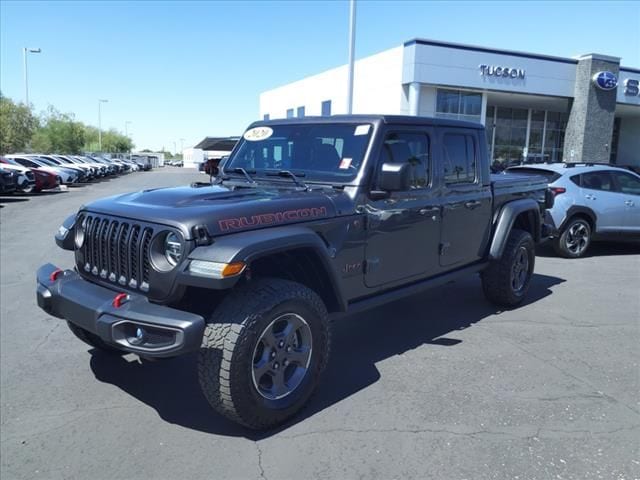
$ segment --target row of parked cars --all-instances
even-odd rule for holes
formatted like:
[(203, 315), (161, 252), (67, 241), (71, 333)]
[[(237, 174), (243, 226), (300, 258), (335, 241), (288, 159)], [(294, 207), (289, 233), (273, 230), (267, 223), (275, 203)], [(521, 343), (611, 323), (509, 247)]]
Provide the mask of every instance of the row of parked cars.
[(12, 154), (0, 158), (0, 193), (9, 193), (17, 191), (23, 193), (39, 192), (56, 188), (60, 185), (66, 185), (86, 182), (105, 177), (118, 175), (139, 170), (144, 168), (134, 161), (120, 158), (110, 158), (100, 155), (68, 155), (46, 154)]
[(602, 240), (625, 240), (640, 241), (640, 178), (637, 167), (629, 166), (616, 166), (609, 164), (585, 163), (549, 163), (547, 164), (531, 164), (506, 168), (506, 172), (545, 177), (554, 198), (554, 205), (548, 211), (557, 230), (553, 240), (553, 246), (557, 254), (567, 258), (577, 258), (584, 255), (593, 241)]

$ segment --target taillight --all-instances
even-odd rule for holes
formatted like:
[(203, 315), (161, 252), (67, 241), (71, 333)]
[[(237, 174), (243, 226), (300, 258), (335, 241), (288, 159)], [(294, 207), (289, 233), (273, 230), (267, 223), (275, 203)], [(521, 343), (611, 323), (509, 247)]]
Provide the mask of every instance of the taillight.
[(566, 188), (560, 187), (549, 187), (550, 191), (553, 193), (554, 197), (558, 195), (566, 192)]

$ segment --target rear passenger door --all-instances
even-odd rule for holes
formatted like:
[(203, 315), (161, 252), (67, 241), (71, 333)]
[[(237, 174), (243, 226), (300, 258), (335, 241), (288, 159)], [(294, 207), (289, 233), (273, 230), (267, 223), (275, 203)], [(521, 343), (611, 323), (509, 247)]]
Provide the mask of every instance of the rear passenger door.
[(614, 232), (623, 230), (624, 226), (625, 208), (624, 198), (622, 194), (616, 191), (612, 173), (608, 171), (600, 170), (601, 171), (588, 172), (581, 175), (580, 183), (581, 187), (582, 203), (596, 213), (596, 232)]
[(439, 263), (443, 267), (452, 268), (472, 263), (482, 258), (490, 232), (492, 205), (492, 194), (490, 184), (482, 185), (480, 144), (475, 130), (448, 128), (442, 128), (439, 133), (441, 152), (440, 172), (443, 185), (443, 205)]
[(640, 178), (630, 173), (622, 172), (612, 172), (616, 185), (616, 190), (621, 194), (625, 207), (625, 211), (623, 221), (623, 230), (627, 232), (640, 233)]

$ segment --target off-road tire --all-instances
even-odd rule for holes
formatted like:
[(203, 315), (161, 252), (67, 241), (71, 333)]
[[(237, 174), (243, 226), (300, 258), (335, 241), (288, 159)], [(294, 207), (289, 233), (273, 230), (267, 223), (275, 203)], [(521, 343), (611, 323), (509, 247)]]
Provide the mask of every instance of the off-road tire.
[[(590, 223), (583, 217), (575, 217), (567, 221), (559, 236), (553, 240), (553, 248), (558, 255), (567, 258), (578, 258), (584, 255), (588, 248), (591, 242), (592, 230)], [(583, 231), (585, 235), (584, 239), (587, 243), (573, 251), (571, 249), (570, 244), (570, 236), (573, 229), (579, 228)]]
[(78, 339), (91, 346), (97, 349), (107, 353), (121, 354), (123, 351), (119, 349), (104, 342), (101, 338), (94, 334), (68, 321), (67, 320), (67, 324), (70, 330)]
[[(535, 245), (531, 234), (523, 230), (513, 229), (510, 234), (502, 256), (499, 260), (493, 262), (481, 273), (482, 286), (485, 297), (491, 302), (501, 306), (514, 307), (520, 304), (524, 299), (528, 291), (535, 264)], [(526, 250), (528, 263), (526, 269), (526, 278), (522, 287), (514, 290), (513, 273), (520, 252), (525, 253), (522, 249)]]
[[(210, 404), (216, 411), (229, 419), (252, 429), (267, 429), (283, 423), (297, 413), (307, 402), (312, 394), (327, 363), (330, 350), (330, 331), (326, 307), (318, 295), (312, 290), (296, 282), (274, 278), (263, 278), (249, 281), (229, 294), (216, 309), (207, 322), (198, 359), (198, 375), (202, 391)], [(306, 373), (298, 387), (282, 399), (270, 400), (261, 395), (254, 384), (252, 375), (254, 351), (261, 335), (273, 320), (286, 313), (294, 313), (304, 318), (312, 334), (312, 353)]]

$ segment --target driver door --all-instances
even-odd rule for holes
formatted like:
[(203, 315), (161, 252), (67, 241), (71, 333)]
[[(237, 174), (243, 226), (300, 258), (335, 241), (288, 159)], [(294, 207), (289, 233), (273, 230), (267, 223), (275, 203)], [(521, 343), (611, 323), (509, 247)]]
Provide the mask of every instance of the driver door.
[(383, 163), (410, 163), (412, 173), (411, 186), (405, 191), (391, 192), (388, 197), (380, 200), (370, 200), (365, 207), (367, 216), (367, 243), (365, 251), (366, 264), (365, 269), (365, 285), (369, 287), (388, 286), (425, 276), (438, 270), (438, 250), (440, 235), (440, 210), (439, 199), (435, 194), (431, 184), (432, 178), (431, 144), (432, 130), (425, 128), (388, 132), (382, 145), (378, 166), (378, 172)]

